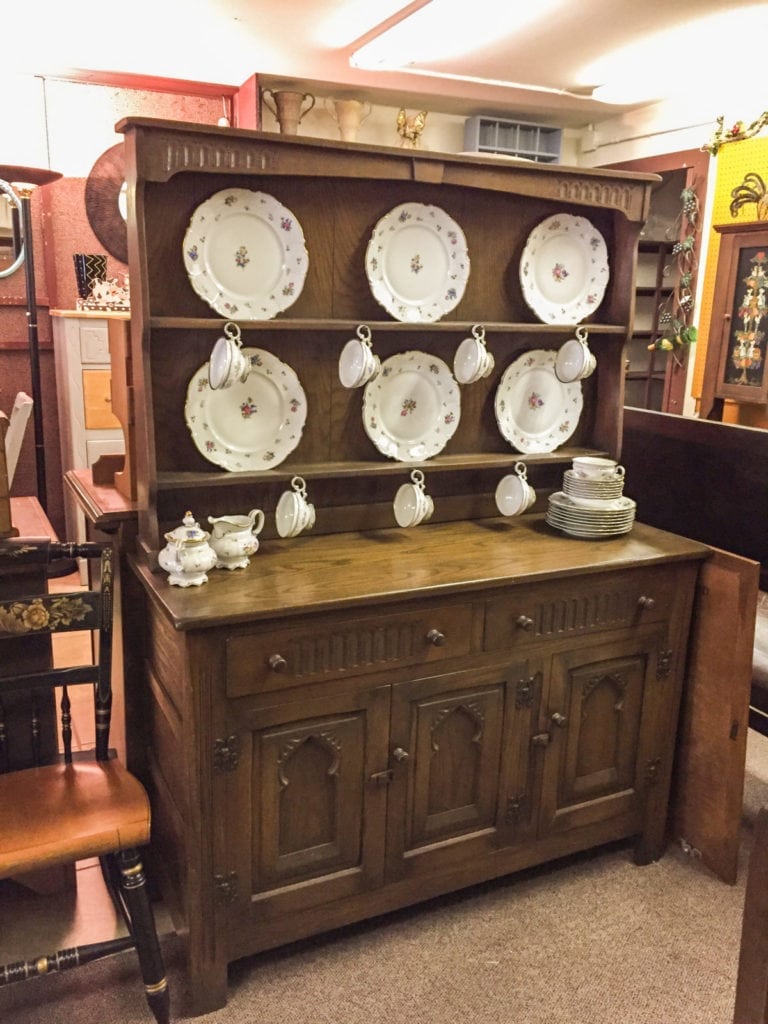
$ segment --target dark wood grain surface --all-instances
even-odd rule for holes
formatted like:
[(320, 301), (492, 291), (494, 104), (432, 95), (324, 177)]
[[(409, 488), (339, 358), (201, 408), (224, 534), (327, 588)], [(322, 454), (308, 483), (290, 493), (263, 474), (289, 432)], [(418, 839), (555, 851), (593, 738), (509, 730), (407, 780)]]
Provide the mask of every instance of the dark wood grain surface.
[(556, 532), (539, 516), (510, 521), (495, 519), (352, 534), (302, 537), (265, 542), (245, 570), (209, 572), (209, 582), (200, 587), (181, 588), (168, 585), (166, 575), (133, 563), (142, 583), (180, 630), (293, 615), (309, 611), (327, 611), (375, 602), (387, 603), (560, 577), (606, 571), (708, 557), (707, 546), (637, 523), (628, 535), (596, 540), (578, 540)]

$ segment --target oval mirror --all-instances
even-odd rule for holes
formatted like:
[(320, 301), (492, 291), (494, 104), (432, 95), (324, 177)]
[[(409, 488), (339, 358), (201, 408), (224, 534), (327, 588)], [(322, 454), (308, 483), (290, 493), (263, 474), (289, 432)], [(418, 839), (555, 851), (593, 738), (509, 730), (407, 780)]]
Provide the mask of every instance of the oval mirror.
[(10, 276), (20, 268), (24, 261), (25, 249), (23, 241), (21, 223), (21, 203), (19, 198), (8, 182), (0, 179), (0, 278), (5, 278)]

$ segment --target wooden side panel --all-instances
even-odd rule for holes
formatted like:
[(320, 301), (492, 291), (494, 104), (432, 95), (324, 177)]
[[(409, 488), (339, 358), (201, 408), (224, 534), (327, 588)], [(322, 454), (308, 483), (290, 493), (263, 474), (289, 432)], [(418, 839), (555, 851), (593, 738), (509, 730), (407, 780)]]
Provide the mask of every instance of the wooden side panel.
[(701, 566), (695, 607), (680, 733), (673, 813), (674, 836), (700, 853), (703, 862), (729, 885), (736, 882), (740, 819), (742, 807), (751, 669), (760, 564), (714, 548), (712, 557)]
[(745, 898), (745, 909), (743, 918), (733, 1024), (764, 1024), (768, 1017), (768, 809), (762, 808), (758, 815), (752, 852), (750, 858)]

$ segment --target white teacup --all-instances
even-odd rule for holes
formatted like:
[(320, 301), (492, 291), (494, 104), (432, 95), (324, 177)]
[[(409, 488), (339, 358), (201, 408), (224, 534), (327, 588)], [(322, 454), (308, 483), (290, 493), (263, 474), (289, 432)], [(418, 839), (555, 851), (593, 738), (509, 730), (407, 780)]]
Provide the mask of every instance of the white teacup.
[(523, 462), (517, 462), (514, 468), (516, 472), (504, 476), (498, 483), (495, 493), (495, 499), (497, 508), (501, 515), (509, 517), (519, 515), (528, 510), (536, 500), (536, 492), (527, 480), (527, 468)]
[(304, 531), (313, 527), (316, 519), (316, 513), (314, 505), (308, 500), (307, 495), (306, 483), (302, 477), (296, 476), (291, 479), (291, 490), (284, 492), (279, 499), (276, 509), (276, 528), (280, 537), (285, 538), (294, 537)]
[(395, 518), (399, 526), (406, 528), (416, 526), (432, 517), (434, 509), (433, 499), (425, 492), (424, 475), (421, 470), (416, 469), (411, 472), (411, 483), (403, 484), (398, 490), (394, 500), (393, 506)]
[(338, 370), (340, 381), (345, 388), (359, 388), (376, 378), (380, 369), (380, 358), (374, 354), (372, 349), (370, 329), (365, 325), (360, 325), (357, 329), (357, 338), (350, 339), (345, 345), (340, 356)]
[(573, 472), (582, 479), (610, 479), (616, 476), (623, 476), (625, 472), (624, 467), (619, 465), (616, 461), (605, 457), (585, 456), (581, 456), (573, 458)]
[(596, 367), (596, 359), (589, 347), (587, 339), (588, 333), (585, 327), (578, 327), (575, 332), (576, 336), (566, 341), (561, 347), (557, 354), (554, 367), (556, 376), (561, 382), (569, 383), (588, 378), (594, 371)]
[(239, 380), (244, 381), (247, 377), (250, 370), (250, 363), (247, 356), (242, 351), (242, 344), (239, 327), (235, 323), (227, 322), (224, 328), (224, 336), (219, 337), (213, 346), (208, 368), (209, 385), (213, 389), (229, 388)]
[(472, 329), (472, 337), (465, 338), (458, 347), (454, 359), (454, 375), (460, 384), (468, 384), (473, 383), (489, 375), (494, 367), (494, 356), (486, 349), (484, 328), (476, 324)]

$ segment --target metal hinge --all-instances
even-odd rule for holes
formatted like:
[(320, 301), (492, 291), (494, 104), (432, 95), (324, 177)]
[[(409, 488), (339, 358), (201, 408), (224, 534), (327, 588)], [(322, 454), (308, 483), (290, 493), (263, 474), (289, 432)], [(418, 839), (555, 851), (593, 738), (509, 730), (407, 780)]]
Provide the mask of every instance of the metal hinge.
[(672, 666), (673, 656), (673, 651), (670, 649), (659, 651), (657, 663), (657, 671), (656, 675), (658, 680), (666, 679), (670, 674)]
[(505, 819), (506, 825), (516, 825), (526, 803), (526, 794), (522, 793), (507, 800)]
[(213, 760), (213, 765), (215, 770), (226, 772), (233, 771), (238, 765), (240, 756), (239, 743), (236, 735), (232, 734), (225, 739), (220, 738), (214, 739)]
[(644, 776), (645, 780), (648, 785), (655, 785), (659, 780), (659, 775), (661, 768), (661, 758), (657, 757), (646, 762), (644, 766)]
[(237, 897), (238, 891), (238, 878), (236, 872), (230, 872), (226, 874), (217, 874), (213, 877), (216, 898), (218, 902), (224, 905), (231, 905)]
[(683, 853), (688, 856), (694, 859), (701, 859), (702, 856), (701, 851), (688, 842), (684, 837), (679, 837), (679, 844)]

